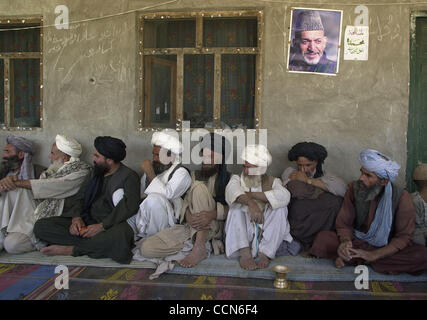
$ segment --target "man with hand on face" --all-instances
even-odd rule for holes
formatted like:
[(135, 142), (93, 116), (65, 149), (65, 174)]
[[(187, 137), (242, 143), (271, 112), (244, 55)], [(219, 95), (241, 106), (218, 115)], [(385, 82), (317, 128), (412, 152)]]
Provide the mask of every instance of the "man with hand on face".
[[(90, 172), (90, 166), (79, 159), (82, 150), (81, 146), (75, 139), (61, 135), (57, 135), (50, 152), (49, 157), (51, 164), (48, 169), (41, 174), (39, 179), (20, 179), (16, 176), (9, 176), (12, 185), (4, 196), (0, 198), (0, 208), (1, 236), (5, 236), (4, 245), (5, 250), (10, 253), (21, 253), (39, 249), (43, 246), (33, 234), (34, 223), (41, 218), (61, 215), (62, 211), (67, 209), (68, 203), (67, 199), (77, 193), (81, 184)], [(4, 244), (0, 240), (0, 245)]]
[(304, 250), (308, 250), (318, 232), (329, 230), (334, 230), (336, 217), (341, 205), (346, 189), (346, 185), (344, 181), (338, 177), (330, 173), (323, 170), (323, 163), (327, 156), (327, 151), (323, 146), (313, 142), (300, 142), (295, 145), (289, 150), (288, 157), (289, 161), (296, 161), (297, 168), (289, 167), (283, 172), (282, 177), (283, 185), (291, 192), (291, 201), (288, 207), (289, 211), (288, 217), (292, 235), (296, 240), (302, 244)]
[(52, 217), (38, 220), (34, 227), (35, 236), (51, 245), (40, 250), (43, 254), (51, 256), (58, 255), (80, 256), (87, 255), (92, 258), (111, 258), (120, 263), (130, 263), (132, 258), (133, 232), (125, 220), (137, 212), (140, 201), (140, 186), (138, 174), (120, 162), (126, 158), (126, 146), (122, 140), (107, 136), (95, 138), (94, 144), (95, 148), (93, 155), (94, 170), (73, 198), (70, 208), (59, 217)]
[(153, 147), (152, 155), (153, 155), (152, 161), (146, 160), (140, 165), (144, 173), (141, 180), (141, 192), (144, 199), (140, 205), (137, 213), (128, 220), (128, 223), (134, 231), (136, 241), (149, 237), (164, 229), (174, 226), (179, 220), (183, 201), (182, 197), (191, 185), (191, 178), (188, 169), (181, 165), (180, 155), (182, 152), (182, 145), (177, 137), (164, 131), (160, 131), (153, 134), (151, 143)]
[(427, 247), (411, 243), (415, 227), (415, 210), (411, 197), (408, 192), (393, 183), (397, 176), (400, 166), (389, 157), (375, 150), (367, 149), (360, 151), (359, 160), (361, 164), (361, 174), (360, 179), (349, 184), (343, 203), (336, 220), (336, 232), (330, 231), (323, 231), (318, 234), (310, 250), (311, 255), (323, 258), (334, 259), (336, 266), (340, 268), (347, 264), (353, 265), (370, 264), (376, 272), (394, 274), (405, 272), (415, 275), (423, 273), (427, 268)]
[(328, 41), (319, 12), (312, 10), (304, 10), (297, 17), (295, 33), (289, 65), (289, 70), (294, 71), (329, 73), (336, 73), (337, 66), (336, 62), (329, 60), (326, 56), (325, 49)]
[(284, 240), (290, 243), (293, 239), (291, 235), (287, 215), (287, 208), (290, 198), (290, 193), (282, 184), (280, 179), (266, 175), (266, 171), (272, 160), (271, 155), (266, 147), (262, 145), (247, 145), (241, 156), (244, 161), (243, 169), (241, 174), (232, 176), (226, 188), (226, 201), (230, 205), (225, 227), (226, 239), (225, 249), (227, 258), (239, 257), (240, 266), (244, 269), (249, 270), (260, 268), (266, 268), (269, 264), (269, 259), (274, 259), (278, 248)]

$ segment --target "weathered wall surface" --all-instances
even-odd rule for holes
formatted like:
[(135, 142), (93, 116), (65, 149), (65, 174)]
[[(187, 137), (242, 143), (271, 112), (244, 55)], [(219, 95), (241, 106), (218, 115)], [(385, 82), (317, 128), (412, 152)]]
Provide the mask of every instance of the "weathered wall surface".
[[(44, 105), (43, 114), (44, 128), (32, 132), (14, 131), (0, 131), (0, 147), (4, 146), (7, 134), (23, 135), (35, 141), (38, 147), (37, 162), (47, 166), (51, 143), (57, 133), (73, 136), (84, 145), (83, 158), (90, 162), (94, 136), (109, 135), (123, 139), (129, 148), (125, 163), (140, 172), (139, 165), (144, 158), (151, 157), (151, 132), (137, 132), (138, 109), (137, 76), (137, 51), (136, 10), (144, 11), (169, 10), (198, 10), (259, 9), (264, 11), (264, 37), (262, 113), (262, 128), (268, 129), (268, 145), (274, 160), (269, 172), (279, 176), (288, 165), (287, 152), (292, 145), (301, 141), (314, 141), (324, 145), (330, 154), (324, 166), (349, 181), (359, 176), (358, 152), (364, 148), (374, 148), (392, 156), (402, 167), (398, 183), (403, 185), (406, 163), (406, 138), (409, 103), (409, 60), (410, 14), (412, 10), (427, 9), (427, 5), (421, 6), (410, 4), (390, 5), (383, 1), (384, 5), (369, 5), (370, 29), (369, 61), (344, 61), (341, 49), (339, 74), (335, 77), (286, 73), (286, 65), (291, 7), (305, 7), (343, 10), (343, 34), (346, 25), (354, 25), (356, 2), (336, 0), (336, 5), (322, 5), (325, 1), (318, 1), (318, 5), (307, 5), (285, 1), (242, 1), (238, 0), (194, 1), (155, 1), (133, 0), (122, 1), (104, 0), (80, 1), (62, 0), (11, 0), (0, 2), (1, 16), (23, 16), (42, 15), (44, 19), (43, 63)], [(67, 5), (71, 24), (69, 30), (58, 30), (53, 26), (57, 15), (54, 11), (57, 5)]]

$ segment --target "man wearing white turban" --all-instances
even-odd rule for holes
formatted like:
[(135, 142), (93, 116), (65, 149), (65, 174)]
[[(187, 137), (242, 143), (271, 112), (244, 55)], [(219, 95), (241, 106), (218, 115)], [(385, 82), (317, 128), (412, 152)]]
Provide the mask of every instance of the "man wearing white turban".
[(346, 264), (354, 265), (370, 264), (376, 272), (395, 274), (406, 272), (417, 276), (427, 270), (427, 248), (417, 244), (413, 244), (412, 239), (415, 227), (415, 209), (411, 198), (408, 192), (393, 183), (397, 177), (400, 166), (389, 157), (375, 150), (368, 149), (360, 151), (359, 160), (361, 164), (361, 174), (360, 179), (349, 184), (343, 203), (336, 220), (336, 232), (330, 231), (323, 231), (318, 234), (309, 253), (318, 257), (334, 259), (338, 269)]
[(277, 250), (283, 241), (293, 242), (287, 217), (288, 212), (287, 207), (290, 200), (290, 193), (282, 184), (280, 179), (266, 175), (265, 173), (272, 160), (270, 153), (264, 145), (249, 145), (243, 150), (242, 157), (244, 161), (242, 174), (231, 177), (226, 189), (225, 197), (229, 207), (225, 228), (226, 238), (225, 244), (226, 256), (230, 258), (240, 257), (239, 261), (242, 268), (249, 270), (268, 267), (269, 259), (274, 259)]
[(181, 165), (180, 156), (182, 152), (182, 145), (177, 136), (172, 134), (172, 132), (160, 131), (153, 134), (151, 142), (153, 147), (152, 156), (152, 160), (146, 160), (142, 162), (141, 167), (144, 173), (141, 179), (141, 196), (143, 200), (136, 215), (133, 216), (127, 220), (134, 232), (135, 240), (137, 242), (136, 251), (139, 247), (140, 241), (178, 223), (183, 203), (183, 197), (191, 185), (192, 181), (188, 169)]
[(90, 172), (90, 166), (79, 159), (82, 150), (81, 146), (75, 139), (61, 135), (57, 135), (50, 152), (49, 157), (51, 164), (48, 169), (41, 174), (39, 179), (21, 179), (17, 176), (10, 176), (4, 186), (8, 191), (0, 199), (0, 247), (11, 253), (22, 253), (42, 248), (43, 244), (34, 236), (33, 229), (35, 222), (41, 218), (61, 215), (63, 209), (68, 207), (67, 198), (71, 197), (76, 194), (85, 178)]

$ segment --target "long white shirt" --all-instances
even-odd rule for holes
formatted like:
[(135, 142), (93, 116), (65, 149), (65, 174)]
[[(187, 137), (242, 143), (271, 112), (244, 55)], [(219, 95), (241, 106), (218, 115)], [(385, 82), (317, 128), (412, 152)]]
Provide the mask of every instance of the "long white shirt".
[(147, 187), (146, 184), (146, 175), (144, 174), (141, 179), (141, 192), (142, 198), (147, 197), (141, 204), (138, 213), (127, 220), (128, 223), (134, 231), (136, 237), (146, 237), (156, 233), (166, 227), (170, 227), (179, 221), (179, 219), (183, 203), (182, 197), (191, 185), (192, 181), (189, 172), (184, 168), (180, 168), (176, 170), (170, 180), (169, 176), (178, 164), (174, 164), (167, 170), (155, 177)]

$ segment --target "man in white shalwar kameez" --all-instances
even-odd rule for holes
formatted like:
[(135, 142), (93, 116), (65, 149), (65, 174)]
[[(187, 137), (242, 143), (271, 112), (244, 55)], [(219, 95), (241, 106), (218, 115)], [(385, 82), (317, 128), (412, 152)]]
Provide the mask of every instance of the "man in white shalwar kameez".
[(292, 242), (293, 238), (290, 234), (290, 229), (287, 218), (287, 206), (290, 200), (290, 193), (282, 184), (280, 179), (265, 174), (267, 168), (271, 163), (272, 158), (266, 147), (262, 145), (249, 145), (243, 150), (242, 157), (244, 161), (242, 174), (232, 176), (226, 188), (226, 200), (229, 205), (229, 211), (225, 227), (226, 239), (226, 257), (231, 258), (240, 257), (239, 261), (242, 268), (249, 270), (268, 267), (269, 259), (274, 259), (277, 250), (283, 241)]
[(57, 135), (49, 156), (51, 164), (41, 175), (39, 179), (21, 179), (17, 176), (9, 176), (5, 185), (6, 190), (0, 198), (0, 246), (10, 253), (22, 253), (42, 248), (43, 244), (34, 235), (33, 230), (35, 222), (41, 218), (61, 215), (66, 198), (73, 196), (78, 190), (85, 178), (90, 172), (90, 166), (79, 159), (82, 150), (81, 146), (75, 139), (61, 135)]
[(140, 240), (153, 235), (162, 230), (174, 226), (179, 220), (183, 201), (182, 197), (190, 187), (192, 182), (188, 169), (182, 166), (180, 160), (180, 155), (182, 152), (182, 145), (177, 137), (163, 131), (153, 133), (151, 144), (153, 145), (153, 161), (146, 160), (140, 165), (144, 173), (141, 179), (141, 194), (144, 199), (140, 205), (138, 213), (127, 220), (134, 232), (136, 241)]

